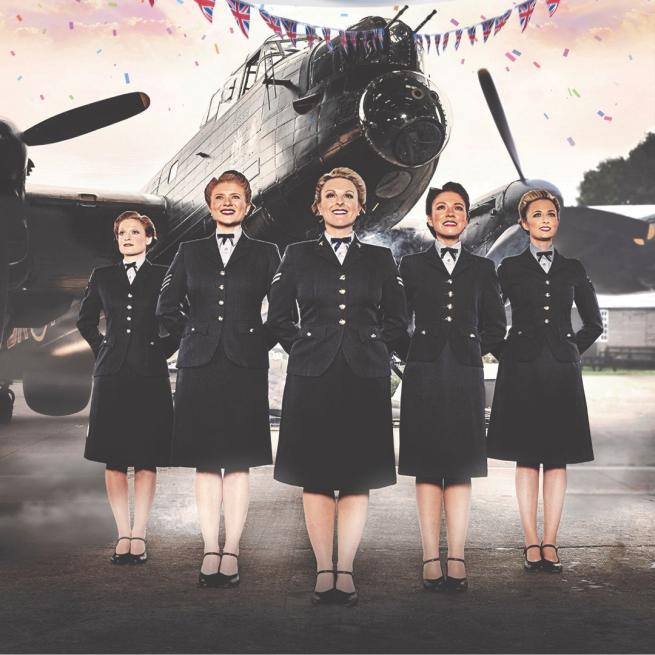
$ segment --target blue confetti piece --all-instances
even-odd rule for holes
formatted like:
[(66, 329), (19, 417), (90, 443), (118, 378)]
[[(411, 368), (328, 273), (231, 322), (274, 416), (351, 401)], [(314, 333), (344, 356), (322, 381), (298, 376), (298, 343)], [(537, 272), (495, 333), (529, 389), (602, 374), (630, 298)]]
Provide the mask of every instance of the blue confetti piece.
[(567, 137), (567, 139), (568, 143), (572, 146), (574, 146), (576, 145), (574, 139), (571, 137)]
[(517, 56), (521, 56), (522, 53), (519, 51), (515, 49), (513, 49), (512, 52)]
[(102, 49), (98, 49), (97, 51), (96, 49), (96, 54), (100, 54), (102, 51)]
[(23, 77), (24, 76), (20, 75), (17, 77), (17, 81), (19, 81), (23, 79)]
[(126, 84), (130, 84), (130, 78), (128, 73), (124, 73), (125, 82)]
[(550, 119), (549, 118), (548, 114), (544, 112), (543, 114), (546, 119)]
[(597, 114), (598, 116), (603, 117), (605, 115), (603, 111), (599, 110), (598, 109)]

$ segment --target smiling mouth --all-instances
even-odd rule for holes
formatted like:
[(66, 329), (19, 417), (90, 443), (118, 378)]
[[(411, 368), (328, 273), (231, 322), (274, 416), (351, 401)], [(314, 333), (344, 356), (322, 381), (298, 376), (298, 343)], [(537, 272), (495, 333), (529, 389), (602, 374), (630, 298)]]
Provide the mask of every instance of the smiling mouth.
[(548, 226), (543, 226), (538, 229), (541, 231), (549, 231), (552, 229)]
[(232, 215), (237, 212), (235, 210), (230, 208), (227, 208), (225, 209), (220, 210), (221, 215), (222, 214)]
[(347, 215), (348, 213), (348, 211), (344, 209), (334, 209), (336, 210), (332, 210), (332, 213), (336, 215)]
[(442, 224), (446, 227), (453, 227), (457, 226), (457, 223), (454, 221), (446, 221)]

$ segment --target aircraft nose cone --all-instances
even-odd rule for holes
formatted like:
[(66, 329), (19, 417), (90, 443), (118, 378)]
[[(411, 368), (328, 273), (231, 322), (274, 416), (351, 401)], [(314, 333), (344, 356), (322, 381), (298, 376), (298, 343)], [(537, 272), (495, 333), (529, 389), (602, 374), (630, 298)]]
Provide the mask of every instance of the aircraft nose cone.
[(420, 73), (409, 71), (397, 71), (384, 74), (368, 84), (360, 100), (359, 117), (365, 137), (375, 150), (387, 161), (403, 167), (417, 167), (425, 165), (439, 156), (448, 140), (450, 129), (450, 123), (447, 117), (443, 97), (432, 83)]

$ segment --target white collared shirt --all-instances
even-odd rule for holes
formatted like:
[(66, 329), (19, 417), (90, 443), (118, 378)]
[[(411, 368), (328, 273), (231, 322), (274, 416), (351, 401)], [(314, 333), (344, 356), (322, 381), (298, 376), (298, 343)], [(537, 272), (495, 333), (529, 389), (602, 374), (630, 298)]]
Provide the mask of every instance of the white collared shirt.
[(352, 246), (355, 238), (354, 231), (339, 238), (346, 237), (352, 238), (350, 244), (343, 243), (339, 243), (336, 248), (336, 250), (334, 246), (331, 241), (331, 238), (338, 238), (325, 232), (325, 237), (335, 253), (340, 263), (343, 264), (349, 248), (349, 246)]
[[(543, 270), (548, 274), (552, 265), (552, 261), (555, 256), (555, 252), (553, 246), (543, 251), (535, 246), (530, 241), (529, 247), (532, 254), (535, 258)], [(537, 257), (539, 252), (552, 252), (550, 261), (547, 257)]]
[[(435, 239), (435, 247), (439, 256), (442, 260), (449, 274), (451, 275), (455, 267), (458, 258), (461, 252), (462, 245), (460, 241), (453, 245), (448, 245), (444, 244), (437, 239)], [(450, 253), (446, 253), (442, 259), (441, 256), (441, 248), (452, 248), (457, 250), (457, 254), (454, 258)]]
[(127, 264), (134, 263), (136, 264), (136, 271), (133, 267), (126, 271), (126, 273), (130, 285), (132, 284), (136, 275), (138, 271), (145, 261), (146, 257), (145, 254), (133, 262), (129, 262), (124, 259), (123, 262), (123, 267)]
[(216, 230), (216, 237), (219, 250), (224, 266), (227, 266), (232, 253), (242, 233), (241, 227), (238, 227), (234, 232), (234, 239), (226, 239), (224, 243), (218, 238), (223, 234), (229, 234), (227, 233)]

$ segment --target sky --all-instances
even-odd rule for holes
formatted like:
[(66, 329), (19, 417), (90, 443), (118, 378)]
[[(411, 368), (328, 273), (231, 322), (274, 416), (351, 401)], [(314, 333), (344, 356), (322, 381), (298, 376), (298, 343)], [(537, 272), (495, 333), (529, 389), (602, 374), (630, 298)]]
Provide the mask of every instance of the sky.
[[(137, 191), (198, 129), (211, 97), (226, 78), (271, 32), (257, 14), (252, 16), (250, 38), (242, 36), (224, 0), (217, 0), (213, 24), (208, 23), (193, 0), (155, 0), (154, 8), (143, 0), (53, 0), (27, 3), (5, 0), (0, 5), (0, 114), (23, 129), (63, 110), (128, 91), (143, 91), (151, 97), (151, 108), (135, 118), (74, 140), (29, 149), (36, 166), (29, 182), (87, 190)], [(655, 128), (655, 16), (653, 0), (563, 0), (554, 16), (549, 18), (545, 0), (539, 0), (528, 28), (522, 34), (516, 11), (498, 34), (471, 46), (465, 36), (457, 53), (450, 45), (445, 54), (425, 53), (426, 72), (450, 102), (453, 130), (432, 182), (461, 181), (474, 199), (517, 178), (487, 109), (475, 75), (480, 67), (488, 68), (493, 75), (510, 124), (526, 177), (550, 180), (562, 190), (566, 204), (574, 204), (583, 173), (606, 158), (624, 156)], [(415, 28), (434, 6), (439, 12), (420, 32), (432, 34), (462, 28), (500, 14), (513, 5), (512, 0), (455, 0), (412, 4), (402, 19)], [(271, 13), (322, 26), (344, 28), (367, 15), (394, 16), (393, 5), (341, 3), (330, 0), (311, 0), (307, 3), (264, 5)], [(408, 219), (423, 221), (420, 202)]]

